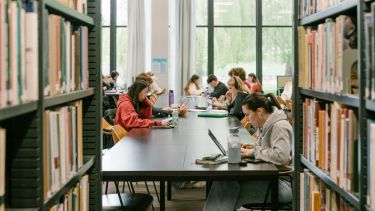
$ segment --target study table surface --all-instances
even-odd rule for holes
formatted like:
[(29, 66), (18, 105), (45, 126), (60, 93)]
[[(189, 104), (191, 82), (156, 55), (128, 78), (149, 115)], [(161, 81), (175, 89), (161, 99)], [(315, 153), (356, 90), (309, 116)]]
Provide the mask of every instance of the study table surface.
[[(260, 179), (272, 181), (274, 190), (277, 190), (277, 178), (278, 170), (275, 165), (268, 163), (249, 164), (243, 167), (236, 164), (201, 165), (195, 164), (195, 159), (214, 153), (220, 153), (218, 148), (208, 135), (208, 129), (210, 129), (222, 145), (226, 148), (226, 138), (229, 133), (229, 128), (240, 127), (239, 132), (240, 142), (245, 143), (250, 143), (254, 141), (250, 135), (241, 125), (239, 121), (235, 117), (215, 118), (207, 118), (197, 117), (197, 112), (189, 112), (185, 117), (180, 117), (178, 127), (170, 129), (136, 128), (131, 130), (126, 137), (121, 140), (106, 153), (102, 159), (102, 172), (103, 180), (116, 181), (126, 180), (131, 181), (149, 180), (161, 181), (161, 211), (164, 207), (164, 181), (179, 180), (247, 180)], [(272, 194), (272, 201), (277, 201), (277, 194)]]

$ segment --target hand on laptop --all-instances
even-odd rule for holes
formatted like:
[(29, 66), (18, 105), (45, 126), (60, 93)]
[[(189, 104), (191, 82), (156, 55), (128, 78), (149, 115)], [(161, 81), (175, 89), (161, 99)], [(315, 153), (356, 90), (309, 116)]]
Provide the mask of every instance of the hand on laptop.
[(255, 147), (251, 144), (247, 143), (242, 143), (241, 146), (241, 148), (247, 149), (251, 149)]

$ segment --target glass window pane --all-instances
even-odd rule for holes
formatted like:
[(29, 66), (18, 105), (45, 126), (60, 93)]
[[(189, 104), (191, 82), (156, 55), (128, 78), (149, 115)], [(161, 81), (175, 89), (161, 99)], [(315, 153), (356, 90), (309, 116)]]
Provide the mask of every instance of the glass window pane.
[(102, 25), (105, 26), (109, 26), (110, 24), (110, 0), (103, 0), (102, 3), (101, 10), (102, 8)]
[[(128, 23), (128, 0), (117, 0), (116, 5), (116, 24), (119, 26), (126, 26)], [(109, 0), (105, 0), (103, 1), (107, 1)]]
[(271, 92), (276, 94), (277, 88), (277, 75), (292, 75), (292, 67), (293, 63), (292, 52), (292, 28), (263, 28), (262, 35), (263, 39), (262, 58), (263, 59), (262, 64), (263, 73), (262, 78), (263, 82), (262, 87), (265, 93)]
[(117, 38), (116, 45), (116, 68), (119, 73), (120, 78), (124, 81), (126, 81), (125, 78), (126, 77), (125, 72), (127, 68), (127, 64), (128, 40), (128, 31), (126, 27), (117, 27), (116, 40)]
[(214, 0), (214, 24), (217, 25), (255, 25), (256, 21), (256, 6), (255, 8), (256, 3), (255, 0)]
[(109, 46), (110, 40), (110, 31), (109, 27), (103, 27), (102, 30), (102, 64), (101, 62), (102, 67), (101, 67), (103, 76), (104, 75), (109, 75), (110, 71), (110, 44)]
[(197, 27), (195, 30), (196, 35), (195, 48), (195, 74), (199, 75), (202, 81), (200, 82), (205, 85), (206, 78), (207, 80), (208, 70), (207, 72), (208, 64), (208, 31), (206, 27)]
[(196, 7), (195, 11), (196, 21), (196, 25), (207, 25), (208, 23), (208, 0), (196, 0), (195, 3), (195, 7)]
[(243, 67), (247, 74), (251, 72), (256, 72), (256, 37), (255, 28), (215, 28), (214, 35), (214, 73), (221, 81), (226, 83), (229, 78), (228, 73), (231, 68), (236, 67)]
[(268, 1), (263, 1), (261, 2), (265, 2), (262, 6), (263, 17), (262, 19), (263, 25), (292, 25), (292, 5), (293, 1), (289, 0), (266, 0)]

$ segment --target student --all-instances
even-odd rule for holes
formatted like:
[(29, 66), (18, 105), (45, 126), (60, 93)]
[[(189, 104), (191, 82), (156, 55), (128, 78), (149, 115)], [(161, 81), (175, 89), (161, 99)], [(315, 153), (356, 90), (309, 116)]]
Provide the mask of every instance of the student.
[(220, 108), (227, 109), (229, 114), (235, 116), (240, 120), (244, 117), (244, 114), (242, 110), (242, 103), (245, 98), (248, 94), (243, 92), (241, 88), (243, 84), (239, 77), (236, 76), (232, 77), (228, 80), (228, 87), (229, 91), (226, 94), (226, 100), (222, 103), (214, 99), (213, 100), (213, 106), (219, 107)]
[(199, 86), (199, 76), (194, 74), (190, 79), (184, 89), (185, 95), (188, 96), (199, 96), (203, 94), (204, 94), (204, 90)]
[(152, 106), (150, 100), (147, 99), (147, 94), (149, 85), (146, 81), (142, 80), (137, 80), (130, 86), (127, 94), (121, 94), (119, 98), (117, 111), (114, 124), (116, 125), (120, 125), (129, 131), (130, 129), (138, 127), (163, 126), (168, 126), (170, 122), (164, 121), (155, 121), (151, 120), (152, 112)]
[[(255, 145), (243, 144), (241, 150), (242, 156), (252, 156), (256, 159), (282, 166), (288, 166), (291, 162), (291, 144), (293, 136), (292, 127), (289, 123), (286, 116), (277, 102), (273, 94), (254, 93), (246, 97), (242, 105), (242, 109), (250, 123), (259, 130), (258, 135)], [(225, 182), (214, 182), (211, 189), (203, 210), (207, 211), (212, 210), (226, 210), (231, 211), (238, 208), (247, 203), (264, 203), (267, 188), (269, 184), (267, 181), (229, 181)], [(279, 202), (284, 203), (288, 203), (292, 201), (292, 193), (290, 181), (280, 177), (279, 182)], [(272, 193), (269, 193), (269, 198), (270, 197)]]
[(155, 73), (149, 72), (144, 73), (149, 76), (153, 81), (154, 82), (150, 83), (150, 91), (157, 94), (158, 95), (164, 94), (165, 93), (165, 89), (164, 88), (160, 88), (160, 87), (157, 83), (158, 78), (153, 74)]
[(262, 92), (262, 90), (261, 85), (259, 81), (254, 73), (250, 73), (249, 75), (248, 73), (248, 79), (247, 79), (250, 84), (250, 94), (257, 92)]
[(212, 74), (208, 76), (207, 81), (207, 82), (214, 90), (210, 95), (210, 97), (214, 98), (218, 98), (217, 99), (222, 96), (225, 96), (226, 92), (227, 94), (228, 89), (225, 84), (217, 80), (217, 77), (214, 75)]
[(228, 74), (230, 77), (237, 76), (242, 80), (245, 86), (242, 87), (242, 89), (244, 92), (248, 92), (249, 94), (250, 88), (250, 83), (247, 82), (245, 76), (246, 78), (246, 73), (244, 69), (241, 67), (235, 67), (230, 70)]

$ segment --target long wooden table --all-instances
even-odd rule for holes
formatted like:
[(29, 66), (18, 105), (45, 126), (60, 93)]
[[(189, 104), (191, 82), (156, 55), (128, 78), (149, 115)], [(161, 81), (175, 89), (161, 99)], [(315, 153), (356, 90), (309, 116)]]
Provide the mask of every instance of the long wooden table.
[[(226, 139), (230, 128), (241, 126), (240, 122), (235, 117), (215, 118), (205, 118), (197, 117), (197, 113), (193, 112), (188, 112), (187, 116), (179, 119), (179, 124), (178, 128), (168, 129), (136, 128), (131, 130), (126, 137), (121, 140), (106, 153), (102, 159), (102, 172), (103, 180), (114, 181), (160, 181), (160, 210), (165, 210), (165, 181), (198, 180), (214, 181), (215, 180), (269, 180), (272, 184), (273, 189), (271, 199), (274, 205), (273, 210), (277, 210), (278, 192), (278, 170), (275, 165), (269, 163), (249, 164), (244, 167), (235, 164), (203, 165), (194, 164), (196, 159), (214, 153), (221, 153), (208, 135), (208, 128), (212, 131), (220, 142), (226, 149), (227, 143)], [(246, 130), (241, 127), (239, 132), (240, 142), (253, 142), (254, 140)]]

